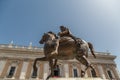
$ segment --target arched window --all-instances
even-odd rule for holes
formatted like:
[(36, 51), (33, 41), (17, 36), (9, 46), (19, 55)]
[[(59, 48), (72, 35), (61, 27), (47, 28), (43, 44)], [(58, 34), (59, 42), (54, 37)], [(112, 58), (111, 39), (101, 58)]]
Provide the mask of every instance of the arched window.
[(73, 69), (72, 68), (73, 76), (74, 77), (79, 77), (79, 69), (77, 65), (79, 65), (77, 63), (73, 63), (72, 65)]
[(108, 75), (110, 79), (114, 79), (113, 78), (112, 74), (110, 70), (107, 70)]
[(74, 68), (73, 71), (74, 77), (78, 77), (78, 72), (76, 68)]
[(13, 78), (17, 69), (17, 67), (19, 63), (19, 61), (14, 60), (16, 61), (11, 61), (10, 64), (7, 74), (7, 78)]
[(15, 66), (11, 66), (9, 72), (7, 76), (7, 78), (12, 78), (15, 72), (16, 67)]
[(91, 73), (92, 77), (97, 77), (96, 74), (95, 70), (91, 69)]
[(115, 78), (114, 74), (111, 67), (113, 67), (111, 65), (107, 64), (106, 67), (106, 72), (109, 78), (110, 79), (111, 79)]

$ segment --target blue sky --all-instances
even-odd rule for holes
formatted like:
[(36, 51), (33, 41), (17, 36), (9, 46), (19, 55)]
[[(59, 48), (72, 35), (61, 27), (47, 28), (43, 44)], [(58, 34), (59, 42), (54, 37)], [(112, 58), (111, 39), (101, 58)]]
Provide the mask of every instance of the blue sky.
[(61, 25), (67, 26), (75, 36), (79, 37), (85, 40), (93, 43), (96, 52), (109, 52), (112, 54), (117, 56), (116, 61), (115, 59), (120, 72), (120, 62), (119, 64), (120, 58), (120, 31), (120, 1), (118, 0), (0, 0), (0, 44), (9, 44), (13, 39), (14, 44), (19, 45), (28, 46), (31, 41), (32, 43), (33, 44), (31, 45), (40, 47), (41, 46), (38, 42), (41, 38), (42, 34), (50, 30), (56, 33), (60, 32), (59, 27)]

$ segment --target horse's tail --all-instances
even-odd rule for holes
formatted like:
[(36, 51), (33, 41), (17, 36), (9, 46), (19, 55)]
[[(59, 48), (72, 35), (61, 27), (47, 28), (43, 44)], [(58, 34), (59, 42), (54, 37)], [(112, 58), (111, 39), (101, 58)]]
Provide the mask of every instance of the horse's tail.
[(94, 50), (92, 43), (88, 42), (88, 45), (92, 54), (94, 57), (95, 59), (96, 57)]

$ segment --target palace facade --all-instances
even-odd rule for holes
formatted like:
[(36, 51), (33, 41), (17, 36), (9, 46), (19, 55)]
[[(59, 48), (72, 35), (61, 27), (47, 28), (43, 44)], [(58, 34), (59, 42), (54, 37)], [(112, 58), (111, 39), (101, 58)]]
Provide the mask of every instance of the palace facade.
[[(33, 47), (32, 45), (28, 46), (19, 46), (11, 44), (1, 44), (0, 47), (0, 79), (5, 80), (9, 80), (7, 79), (14, 80), (32, 80), (36, 79), (41, 80), (45, 80), (48, 75), (49, 75), (50, 71), (49, 65), (47, 61), (39, 62), (37, 62), (37, 69), (38, 67), (37, 75), (34, 74), (33, 67), (32, 69), (33, 63), (35, 58), (39, 58), (44, 56), (43, 52), (43, 48)], [(112, 55), (109, 53), (99, 52), (97, 52), (95, 53), (97, 57), (96, 59), (89, 53), (88, 61), (89, 60), (91, 62), (95, 69), (96, 74), (90, 69), (88, 69), (85, 75), (85, 77), (96, 77), (96, 76), (103, 79), (114, 80), (120, 80), (120, 75), (117, 69), (116, 64), (114, 60), (115, 60), (116, 56)], [(59, 60), (55, 69), (54, 68), (54, 73), (55, 77), (70, 78), (76, 77), (80, 77), (81, 73), (81, 68), (85, 67), (80, 63), (74, 59), (75, 60)]]

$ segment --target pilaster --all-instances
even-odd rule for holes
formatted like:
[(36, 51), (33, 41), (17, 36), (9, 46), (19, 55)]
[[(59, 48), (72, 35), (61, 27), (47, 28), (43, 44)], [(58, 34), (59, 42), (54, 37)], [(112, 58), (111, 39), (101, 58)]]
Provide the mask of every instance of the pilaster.
[(7, 76), (7, 72), (10, 64), (9, 65), (10, 61), (8, 60), (7, 60), (4, 68), (3, 69), (2, 73), (1, 74), (0, 78), (5, 78)]
[(31, 62), (30, 60), (28, 65), (26, 74), (25, 79), (29, 79), (31, 76), (32, 64), (32, 60)]
[(18, 67), (15, 75), (15, 79), (19, 79), (22, 67), (23, 63), (23, 61), (19, 61)]
[(45, 63), (40, 63), (40, 68), (39, 66), (40, 70), (39, 77), (41, 79), (43, 79), (43, 75), (44, 67), (43, 68), (44, 64)]

